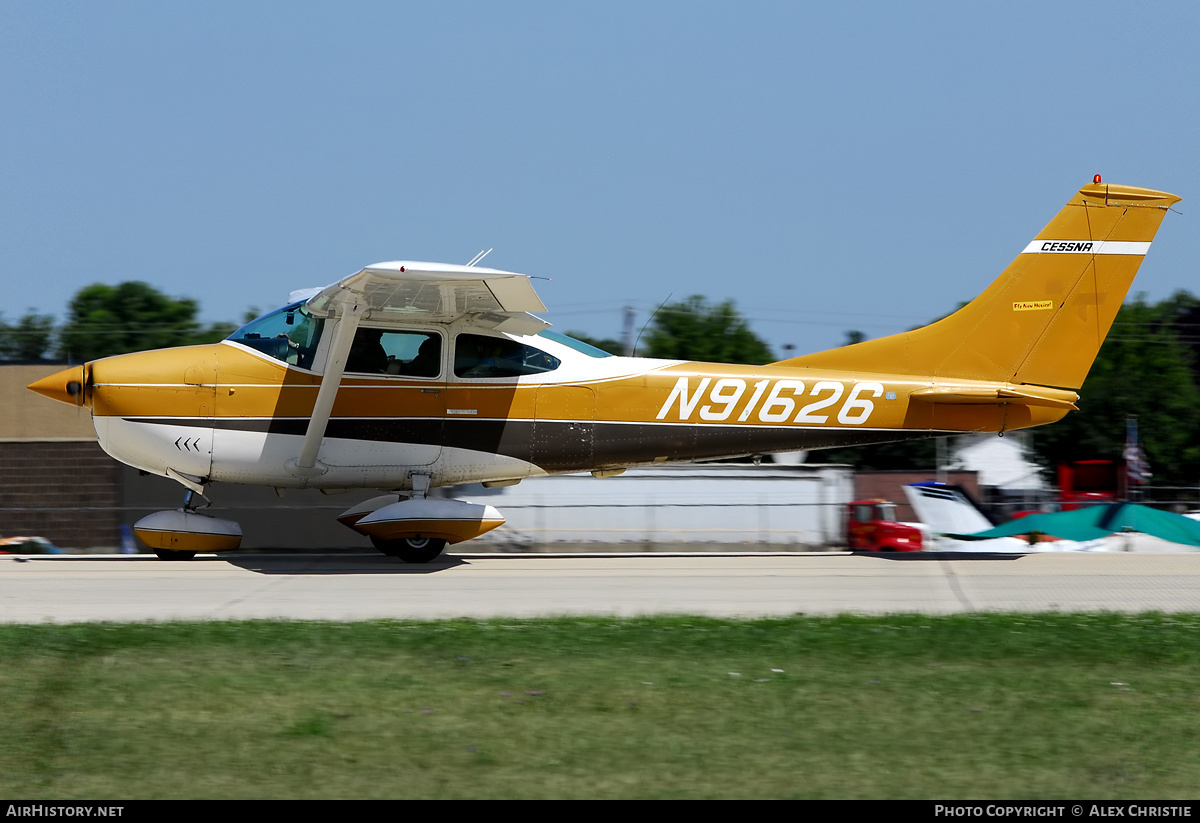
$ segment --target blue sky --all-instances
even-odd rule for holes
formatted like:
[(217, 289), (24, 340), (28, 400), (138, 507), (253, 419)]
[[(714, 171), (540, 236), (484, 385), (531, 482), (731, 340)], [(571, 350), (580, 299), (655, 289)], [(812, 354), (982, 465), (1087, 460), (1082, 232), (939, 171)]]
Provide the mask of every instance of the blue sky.
[(482, 249), (495, 248), (484, 264), (534, 275), (556, 329), (617, 337), (624, 304), (637, 308), (639, 326), (667, 295), (731, 299), (782, 357), (785, 343), (802, 353), (839, 345), (850, 328), (876, 337), (925, 322), (979, 293), (1095, 172), (1111, 182), (1165, 189), (1185, 198), (1165, 223), (1133, 288), (1157, 300), (1178, 289), (1200, 290), (1187, 238), (1198, 234), (1193, 203), (1200, 191), (1200, 3), (1042, 3), (380, 2), (8, 2), (0, 4), (0, 257), (9, 321), (31, 309), (62, 316), (71, 294), (88, 283), (137, 279), (200, 302), (203, 319), (239, 321), (248, 307), (273, 308), (294, 288), (324, 285), (375, 261), (405, 259), (464, 263)]

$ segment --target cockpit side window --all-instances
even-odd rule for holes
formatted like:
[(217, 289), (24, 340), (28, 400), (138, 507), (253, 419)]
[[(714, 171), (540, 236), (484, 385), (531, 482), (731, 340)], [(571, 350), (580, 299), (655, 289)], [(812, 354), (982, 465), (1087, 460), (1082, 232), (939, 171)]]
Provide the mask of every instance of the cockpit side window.
[(558, 358), (538, 349), (507, 338), (468, 334), (459, 334), (455, 343), (454, 373), (457, 377), (478, 378), (494, 378), (519, 376), (547, 372), (558, 368), (561, 362)]
[(398, 375), (416, 377), (437, 378), (441, 371), (441, 336), (433, 332), (401, 331), (359, 326), (347, 357), (346, 372)]
[(250, 322), (230, 335), (227, 340), (240, 343), (290, 365), (310, 370), (325, 321), (307, 314), (302, 303), (295, 303), (270, 313)]

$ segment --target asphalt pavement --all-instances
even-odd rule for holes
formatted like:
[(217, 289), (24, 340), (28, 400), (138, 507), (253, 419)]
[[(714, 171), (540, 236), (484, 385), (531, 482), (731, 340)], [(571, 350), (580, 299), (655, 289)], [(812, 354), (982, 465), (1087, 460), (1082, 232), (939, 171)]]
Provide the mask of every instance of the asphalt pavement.
[(468, 617), (681, 614), (733, 617), (852, 613), (856, 614), (1079, 611), (1200, 612), (1200, 553), (903, 554), (794, 553), (497, 555), (447, 554), (434, 563), (410, 565), (378, 554), (202, 555), (189, 562), (164, 562), (150, 555), (0, 556), (0, 623), (112, 621), (231, 620), (266, 618), (341, 620)]

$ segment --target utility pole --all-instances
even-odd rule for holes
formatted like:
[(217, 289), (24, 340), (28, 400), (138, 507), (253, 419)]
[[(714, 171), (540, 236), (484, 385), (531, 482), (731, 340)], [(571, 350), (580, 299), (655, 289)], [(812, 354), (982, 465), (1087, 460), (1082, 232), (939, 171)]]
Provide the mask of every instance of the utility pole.
[(631, 305), (626, 305), (623, 310), (624, 315), (622, 337), (623, 356), (633, 356), (634, 339), (633, 332), (635, 317), (635, 310)]
[(935, 456), (937, 481), (945, 485), (948, 481), (947, 465), (948, 463), (947, 448), (947, 437), (938, 437), (934, 439), (936, 445)]

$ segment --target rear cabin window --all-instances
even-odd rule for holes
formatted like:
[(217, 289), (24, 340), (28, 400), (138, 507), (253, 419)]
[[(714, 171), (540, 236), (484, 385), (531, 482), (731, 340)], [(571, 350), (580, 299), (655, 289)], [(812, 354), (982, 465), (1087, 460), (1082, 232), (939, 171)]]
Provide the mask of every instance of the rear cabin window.
[(346, 372), (434, 378), (440, 374), (442, 345), (440, 335), (433, 332), (421, 332), (360, 327), (356, 331), (346, 362)]
[(307, 313), (302, 304), (298, 302), (270, 313), (250, 322), (230, 335), (227, 340), (240, 343), (285, 363), (310, 370), (319, 343), (324, 321)]
[(454, 375), (461, 378), (495, 378), (521, 376), (551, 371), (558, 368), (562, 361), (539, 349), (505, 338), (467, 334), (461, 334), (456, 338), (454, 358)]

